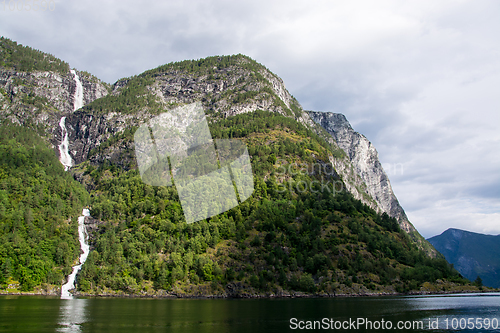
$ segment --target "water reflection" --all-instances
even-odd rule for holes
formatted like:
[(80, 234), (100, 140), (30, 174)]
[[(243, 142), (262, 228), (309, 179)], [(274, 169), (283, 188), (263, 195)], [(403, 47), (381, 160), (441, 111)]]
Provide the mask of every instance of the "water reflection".
[[(400, 296), (357, 298), (353, 297), (288, 299), (166, 299), (112, 298), (64, 299), (45, 297), (15, 296), (0, 296), (0, 332), (82, 332), (109, 333), (113, 332), (128, 333), (146, 332), (199, 333), (210, 332), (225, 333), (229, 332), (248, 333), (288, 332), (293, 331), (290, 327), (291, 318), (306, 321), (317, 321), (326, 318), (336, 321), (355, 320), (362, 318), (373, 322), (383, 320), (392, 323), (395, 329), (399, 322), (409, 323), (422, 322), (424, 327), (405, 331), (429, 333), (456, 331), (462, 330), (468, 333), (480, 332), (495, 333), (500, 332), (500, 293), (491, 294)], [(360, 327), (359, 331), (370, 331)], [(389, 332), (398, 332), (393, 329)]]
[(500, 314), (499, 293), (484, 293), (482, 294), (459, 294), (437, 295), (415, 296), (408, 296), (403, 298), (407, 304), (421, 311), (443, 311), (452, 310), (457, 313), (464, 312), (478, 311), (496, 314)]
[(457, 294), (439, 295), (411, 296), (405, 297), (406, 301), (410, 304), (422, 314), (426, 314), (427, 318), (420, 318), (428, 323), (427, 329), (456, 330), (462, 330), (466, 329), (472, 332), (480, 332), (484, 331), (491, 332), (500, 332), (500, 305), (498, 293), (482, 293), (480, 294)]
[(86, 308), (88, 301), (87, 299), (80, 299), (68, 297), (61, 300), (60, 313), (60, 318), (58, 324), (61, 326), (56, 330), (59, 332), (81, 332), (81, 325), (87, 321), (88, 317), (86, 312)]

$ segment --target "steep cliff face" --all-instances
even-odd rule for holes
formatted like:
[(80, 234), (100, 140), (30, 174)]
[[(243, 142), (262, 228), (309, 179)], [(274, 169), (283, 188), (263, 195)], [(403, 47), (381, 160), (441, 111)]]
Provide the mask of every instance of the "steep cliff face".
[(93, 151), (107, 141), (122, 134), (128, 129), (129, 134), (142, 120), (150, 118), (147, 116), (141, 117), (137, 115), (124, 115), (113, 112), (108, 114), (100, 114), (96, 115), (85, 110), (78, 110), (68, 116), (66, 122), (66, 126), (69, 134), (70, 148), (71, 155), (76, 164), (89, 160), (92, 163), (98, 165), (108, 161), (113, 163), (126, 169), (130, 167), (131, 159), (123, 154), (134, 149), (133, 142), (119, 140), (101, 150)]
[[(0, 118), (7, 119), (14, 123), (21, 124), (33, 124), (44, 130), (53, 146), (57, 147), (61, 139), (61, 131), (59, 123), (61, 117), (74, 114), (75, 108), (75, 100), (77, 92), (77, 80), (75, 75), (69, 71), (63, 74), (51, 71), (21, 72), (0, 68)], [(106, 84), (84, 72), (75, 71), (83, 91), (78, 104), (87, 104), (108, 94), (108, 89)], [(72, 119), (79, 118), (71, 115), (66, 123), (69, 130), (70, 142), (70, 153), (81, 155), (79, 146), (74, 144), (75, 133)], [(82, 162), (81, 157), (76, 160)], [(84, 134), (89, 137), (88, 133)]]
[(354, 131), (344, 115), (336, 113), (324, 112), (316, 112), (310, 111), (308, 112), (312, 119), (323, 127), (333, 136), (340, 148), (344, 150), (352, 164), (355, 172), (366, 183), (366, 193), (376, 202), (376, 210), (380, 212), (386, 212), (389, 216), (397, 218), (401, 226), (405, 231), (409, 232), (414, 230), (393, 192), (389, 179), (382, 166), (378, 158), (378, 152), (368, 139), (361, 134)]
[[(128, 128), (133, 128), (156, 115), (169, 110), (179, 105), (201, 101), (206, 111), (208, 120), (214, 121), (234, 115), (261, 110), (275, 112), (297, 120), (312, 129), (317, 126), (285, 87), (283, 81), (264, 67), (247, 57), (240, 55), (227, 57), (213, 57), (198, 61), (196, 67), (190, 67), (191, 62), (184, 62), (165, 65), (134, 77), (119, 80), (113, 86), (109, 95), (86, 104), (84, 108), (68, 116), (66, 123), (69, 135), (71, 155), (77, 164), (88, 159), (93, 163), (100, 163), (107, 159), (119, 161), (120, 150), (116, 145), (105, 151), (101, 150), (98, 154), (88, 154), (94, 149), (109, 139), (118, 135)], [(126, 149), (133, 149), (133, 142), (131, 147), (120, 147)], [(336, 148), (336, 142), (331, 142)]]
[[(400, 227), (412, 236), (424, 248), (431, 254), (435, 254), (435, 250), (423, 238), (416, 230), (407, 217), (403, 209), (399, 203), (392, 189), (389, 178), (383, 168), (379, 160), (377, 151), (371, 142), (363, 135), (353, 130), (350, 124), (344, 115), (339, 113), (306, 111), (313, 120), (324, 128), (335, 140), (338, 145), (347, 155), (351, 164), (353, 169), (349, 170), (342, 166), (334, 164), (337, 170), (344, 178), (356, 180), (355, 173), (362, 181), (362, 183), (358, 182), (353, 184), (359, 195), (364, 194), (360, 199), (379, 212), (384, 212), (398, 220)], [(349, 186), (349, 181), (347, 181), (345, 186)], [(348, 188), (352, 194), (354, 190)]]
[[(65, 75), (55, 72), (18, 72), (11, 70), (7, 70), (0, 67), (0, 86), (3, 90), (9, 104), (7, 108), (14, 114), (17, 108), (31, 107), (31, 112), (36, 113), (50, 109), (64, 113), (70, 113), (74, 111), (74, 98), (76, 91), (76, 85), (75, 77), (69, 70)], [(94, 100), (102, 97), (108, 94), (106, 84), (82, 72), (75, 71), (78, 75), (83, 87), (83, 105), (87, 104)], [(35, 96), (39, 99), (31, 101)]]
[[(179, 104), (201, 101), (208, 110), (216, 111), (216, 117), (225, 117), (253, 111), (260, 109), (279, 113), (288, 116), (294, 115), (292, 108), (301, 109), (299, 104), (286, 89), (282, 80), (263, 66), (243, 55), (227, 57), (213, 57), (201, 60), (195, 68), (186, 66), (181, 63), (168, 64), (142, 74), (138, 77), (153, 79), (148, 86), (148, 91), (154, 95), (163, 108)], [(125, 86), (122, 82), (116, 82), (113, 94), (121, 94), (121, 88)], [(127, 80), (128, 85), (133, 80)], [(300, 115), (305, 112), (301, 110)]]

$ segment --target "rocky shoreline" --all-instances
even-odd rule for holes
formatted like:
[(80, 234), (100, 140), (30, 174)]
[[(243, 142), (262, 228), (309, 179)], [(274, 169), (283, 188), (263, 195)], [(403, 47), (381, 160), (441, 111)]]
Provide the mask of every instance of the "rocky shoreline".
[[(128, 294), (123, 292), (109, 291), (98, 293), (90, 293), (76, 292), (73, 296), (80, 297), (140, 298), (183, 299), (247, 299), (270, 298), (323, 298), (346, 297), (372, 297), (395, 296), (428, 295), (465, 294), (478, 293), (482, 294), (491, 293), (500, 293), (500, 289), (488, 288), (486, 287), (480, 288), (473, 286), (466, 289), (436, 290), (418, 290), (400, 293), (401, 292), (373, 292), (351, 293), (318, 293), (312, 294), (300, 292), (283, 292), (275, 294), (271, 293), (260, 294), (243, 292), (244, 293), (231, 294), (225, 293), (200, 295), (160, 291), (153, 293)], [(56, 290), (39, 290), (28, 292), (0, 290), (0, 296), (50, 296), (61, 297), (60, 289)]]

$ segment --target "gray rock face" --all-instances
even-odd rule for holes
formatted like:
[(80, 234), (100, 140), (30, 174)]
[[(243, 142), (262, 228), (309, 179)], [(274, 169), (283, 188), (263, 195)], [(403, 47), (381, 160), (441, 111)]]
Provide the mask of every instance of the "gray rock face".
[[(78, 136), (79, 122), (75, 123), (75, 119), (80, 119), (81, 111), (74, 111), (74, 101), (76, 90), (76, 82), (74, 76), (69, 71), (65, 74), (53, 72), (17, 72), (0, 68), (0, 87), (3, 93), (0, 97), (0, 119), (8, 119), (12, 122), (18, 124), (33, 123), (45, 129), (49, 135), (49, 140), (55, 148), (60, 144), (62, 133), (59, 124), (61, 116), (67, 116), (66, 126), (67, 125), (70, 142), (69, 149), (73, 159), (78, 163), (83, 160), (82, 156), (86, 152), (85, 147), (73, 140)], [(83, 88), (83, 106), (108, 94), (107, 86), (102, 82), (84, 72), (77, 72)], [(88, 127), (84, 126), (82, 136), (91, 141), (95, 134), (85, 131)], [(93, 125), (93, 127), (100, 127), (100, 121)]]
[[(70, 113), (74, 111), (73, 106), (73, 101), (76, 90), (76, 83), (73, 75), (69, 72), (64, 75), (54, 72), (17, 72), (0, 68), (0, 86), (6, 93), (12, 104), (14, 104), (27, 95), (35, 95), (39, 97), (47, 99), (47, 105), (52, 107), (62, 113)], [(87, 104), (96, 99), (104, 96), (108, 94), (106, 86), (101, 82), (97, 80), (93, 80), (80, 72), (76, 71), (79, 77), (83, 87), (83, 105)]]
[[(147, 88), (167, 110), (171, 105), (185, 104), (202, 101), (206, 109), (216, 111), (219, 116), (226, 117), (254, 111), (260, 109), (287, 115), (287, 112), (292, 113), (288, 109), (292, 103), (296, 102), (286, 89), (282, 81), (273, 74), (265, 70), (260, 70), (259, 74), (266, 80), (255, 80), (253, 71), (237, 66), (215, 70), (213, 75), (206, 75), (190, 74), (176, 70), (155, 75), (154, 83)], [(126, 85), (120, 81), (115, 84), (114, 94), (119, 94), (121, 88)], [(241, 99), (237, 104), (233, 101), (246, 93), (252, 94), (251, 97)]]
[[(308, 111), (309, 116), (317, 123), (321, 125), (327, 132), (331, 134), (336, 141), (339, 147), (342, 148), (349, 158), (356, 174), (359, 176), (366, 185), (366, 193), (375, 201), (375, 207), (373, 207), (373, 202), (365, 202), (374, 208), (379, 212), (386, 212), (388, 215), (397, 219), (402, 229), (409, 233), (415, 231), (415, 229), (408, 219), (404, 211), (393, 192), (389, 179), (382, 166), (378, 158), (378, 152), (368, 139), (360, 133), (354, 131), (349, 123), (343, 114), (326, 112), (320, 112)], [(363, 202), (367, 199), (361, 199)]]
[(66, 120), (66, 125), (69, 137), (69, 145), (70, 153), (76, 164), (89, 160), (94, 164), (101, 164), (108, 160), (128, 170), (132, 161), (126, 158), (123, 153), (125, 151), (132, 151), (134, 148), (133, 143), (123, 140), (103, 151), (95, 152), (91, 154), (92, 149), (98, 147), (113, 136), (122, 133), (127, 129), (133, 128), (136, 124), (152, 117), (148, 114), (126, 115), (113, 112), (103, 115), (88, 114), (85, 110), (78, 110), (68, 116)]
[[(136, 90), (128, 93), (132, 100), (149, 93), (148, 102), (130, 112), (122, 112), (89, 106), (74, 111), (74, 103), (77, 85), (72, 73), (40, 72), (25, 73), (0, 68), (0, 121), (7, 119), (18, 124), (35, 124), (42, 128), (56, 151), (63, 135), (58, 123), (64, 115), (69, 141), (69, 152), (76, 165), (87, 160), (96, 165), (109, 162), (126, 169), (134, 165), (134, 142), (125, 138), (126, 132), (161, 113), (180, 105), (201, 101), (206, 111), (209, 121), (258, 110), (275, 112), (297, 120), (329, 142), (333, 150), (329, 162), (335, 169), (336, 174), (341, 177), (346, 189), (356, 198), (379, 212), (386, 212), (391, 216), (397, 218), (402, 229), (408, 233), (418, 245), (431, 255), (436, 252), (411, 225), (393, 193), (389, 180), (381, 166), (375, 148), (365, 137), (354, 131), (343, 115), (317, 112), (305, 112), (296, 99), (289, 93), (281, 79), (261, 65), (255, 65), (249, 58), (242, 57), (233, 65), (219, 68), (215, 67), (209, 72), (191, 72), (174, 68), (143, 77), (144, 81), (140, 83), (146, 89), (138, 95)], [(110, 87), (87, 73), (77, 71), (83, 90), (83, 106), (107, 95)], [(118, 96), (138, 82), (133, 77), (120, 80), (111, 87), (111, 95)]]
[[(82, 75), (82, 72), (76, 71), (82, 84), (83, 88), (83, 106), (97, 99), (108, 95), (108, 90), (105, 85), (101, 82), (94, 78), (91, 78), (86, 75)], [(71, 86), (75, 89), (75, 83)], [(72, 96), (74, 96), (74, 91), (72, 91)]]
[(373, 209), (380, 211), (377, 204), (373, 198), (369, 196), (366, 184), (360, 176), (356, 171), (351, 162), (346, 158), (336, 158), (331, 156), (329, 161), (337, 173), (341, 178), (344, 184), (346, 190), (352, 194), (355, 199), (359, 200)]

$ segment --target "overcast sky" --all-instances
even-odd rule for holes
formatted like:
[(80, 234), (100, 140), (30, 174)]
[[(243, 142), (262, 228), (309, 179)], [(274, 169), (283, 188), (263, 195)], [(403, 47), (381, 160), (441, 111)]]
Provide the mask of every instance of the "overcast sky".
[(283, 79), (288, 89), (307, 110), (331, 111), (345, 114), (355, 130), (365, 135), (375, 146), (392, 183), (396, 195), (412, 222), (424, 237), (428, 238), (452, 227), (481, 233), (500, 234), (500, 1), (428, 1), (424, 0), (412, 1), (207, 1), (86, 1), (66, 0), (49, 2), (53, 10), (35, 11), (26, 5), (11, 12), (6, 1), (0, 5), (0, 34), (21, 43), (55, 55), (79, 70), (85, 70), (110, 83), (172, 61), (201, 58), (214, 55), (246, 54), (264, 65)]

